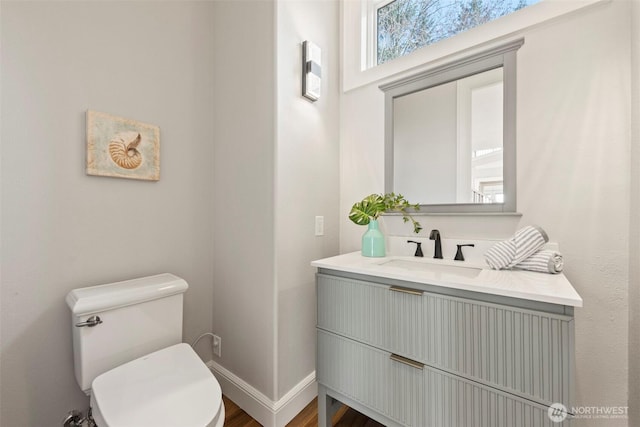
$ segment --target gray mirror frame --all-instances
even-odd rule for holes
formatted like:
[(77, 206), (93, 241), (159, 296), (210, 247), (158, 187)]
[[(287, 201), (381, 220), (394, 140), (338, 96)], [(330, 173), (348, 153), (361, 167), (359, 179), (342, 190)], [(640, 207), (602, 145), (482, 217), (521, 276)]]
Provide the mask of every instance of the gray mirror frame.
[(385, 94), (385, 192), (389, 193), (393, 192), (394, 168), (393, 132), (394, 99), (406, 95), (496, 68), (503, 67), (503, 171), (505, 203), (483, 204), (466, 203), (456, 204), (428, 204), (420, 205), (420, 212), (433, 213), (499, 213), (516, 212), (517, 205), (516, 190), (516, 102), (517, 98), (516, 71), (516, 52), (525, 43), (523, 38), (511, 42), (399, 80), (378, 86)]

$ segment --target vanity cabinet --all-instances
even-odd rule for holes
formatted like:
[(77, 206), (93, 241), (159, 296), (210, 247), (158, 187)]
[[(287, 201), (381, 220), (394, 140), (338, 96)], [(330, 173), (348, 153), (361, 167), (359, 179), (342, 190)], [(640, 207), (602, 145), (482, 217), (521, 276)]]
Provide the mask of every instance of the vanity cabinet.
[(553, 423), (547, 414), (550, 404), (559, 403), (570, 409), (574, 365), (574, 336), (573, 307), (370, 276), (320, 269), (317, 278), (317, 376), (319, 387), (319, 425), (325, 426), (330, 418), (330, 403), (337, 399), (387, 426), (441, 427), (480, 426), (546, 426), (569, 425), (569, 418), (561, 423)]

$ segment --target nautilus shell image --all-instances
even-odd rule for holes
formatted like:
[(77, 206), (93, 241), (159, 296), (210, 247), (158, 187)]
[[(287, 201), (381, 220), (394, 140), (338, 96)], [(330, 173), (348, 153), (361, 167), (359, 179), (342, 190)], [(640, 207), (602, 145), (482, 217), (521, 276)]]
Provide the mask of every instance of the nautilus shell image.
[(132, 132), (125, 132), (115, 135), (110, 142), (108, 148), (111, 159), (119, 166), (126, 169), (134, 169), (140, 166), (142, 162), (142, 154), (136, 149), (140, 143), (141, 139), (140, 133)]
[(90, 175), (153, 181), (158, 181), (160, 177), (160, 149), (159, 126), (145, 123), (135, 120), (116, 116), (96, 111), (88, 110), (86, 118), (87, 130), (87, 156), (86, 173)]

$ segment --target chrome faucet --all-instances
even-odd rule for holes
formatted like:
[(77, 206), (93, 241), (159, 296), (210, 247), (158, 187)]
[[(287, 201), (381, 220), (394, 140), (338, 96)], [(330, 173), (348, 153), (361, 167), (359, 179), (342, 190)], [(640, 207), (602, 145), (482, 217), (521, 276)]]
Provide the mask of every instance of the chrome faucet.
[(432, 258), (439, 259), (443, 259), (442, 253), (441, 240), (440, 234), (439, 230), (434, 229), (433, 231), (432, 229), (429, 238), (431, 240), (435, 240), (434, 253), (434, 257)]

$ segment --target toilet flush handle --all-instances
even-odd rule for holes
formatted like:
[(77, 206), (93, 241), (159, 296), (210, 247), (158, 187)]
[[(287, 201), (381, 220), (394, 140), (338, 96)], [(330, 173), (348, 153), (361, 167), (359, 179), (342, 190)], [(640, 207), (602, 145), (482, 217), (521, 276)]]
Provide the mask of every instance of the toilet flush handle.
[(99, 324), (103, 323), (99, 316), (90, 316), (86, 321), (77, 323), (74, 325), (77, 327), (86, 327), (84, 326), (92, 327), (96, 326)]

